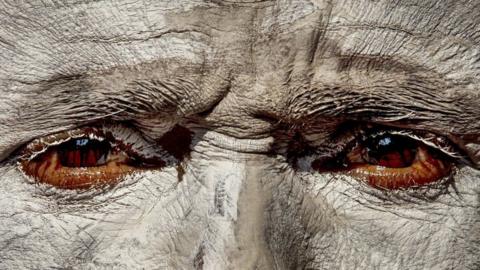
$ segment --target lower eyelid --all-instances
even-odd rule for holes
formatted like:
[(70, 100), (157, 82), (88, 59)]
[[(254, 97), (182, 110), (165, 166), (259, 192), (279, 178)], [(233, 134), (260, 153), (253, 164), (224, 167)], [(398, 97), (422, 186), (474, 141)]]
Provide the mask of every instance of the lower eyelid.
[(387, 168), (375, 165), (360, 165), (348, 171), (348, 174), (358, 178), (366, 180), (370, 185), (381, 188), (392, 189), (407, 188), (413, 186), (417, 186), (429, 184), (435, 182), (451, 173), (452, 166), (444, 163), (443, 161), (434, 159), (426, 159), (428, 160), (416, 161), (409, 167), (403, 168)]
[(56, 187), (68, 189), (83, 188), (88, 188), (95, 185), (113, 184), (126, 175), (142, 170), (138, 168), (133, 167), (120, 163), (114, 162), (110, 162), (104, 165), (96, 167), (80, 168), (74, 168), (62, 167), (59, 162), (58, 157), (56, 153), (49, 153), (48, 156), (41, 160), (37, 161), (22, 161), (20, 165), (23, 171), (29, 176), (34, 178), (38, 182), (49, 184)]

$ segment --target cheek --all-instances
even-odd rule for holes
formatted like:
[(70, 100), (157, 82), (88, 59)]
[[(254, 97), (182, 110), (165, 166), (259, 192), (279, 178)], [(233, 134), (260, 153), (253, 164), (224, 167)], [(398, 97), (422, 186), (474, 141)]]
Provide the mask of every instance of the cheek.
[[(480, 199), (480, 173), (470, 169), (464, 169), (455, 176), (456, 190), (451, 189), (449, 194), (442, 194), (432, 202), (405, 202), (401, 204), (393, 204), (360, 190), (358, 181), (349, 176), (300, 174), (297, 182), (305, 183), (301, 203), (295, 204), (292, 197), (285, 199), (298, 206), (291, 209), (281, 209), (285, 212), (304, 213), (284, 222), (293, 228), (298, 228), (310, 237), (307, 243), (297, 240), (299, 250), (304, 246), (308, 246), (304, 253), (309, 263), (308, 268), (317, 269), (321, 268), (334, 269), (342, 268), (355, 269), (359, 264), (370, 266), (365, 268), (397, 269), (405, 261), (405, 266), (421, 265), (427, 269), (449, 269), (451, 265), (477, 262), (478, 246), (478, 238)], [(272, 223), (280, 232), (282, 222)], [(288, 228), (282, 230), (288, 233)]]
[(179, 184), (176, 169), (169, 168), (160, 173), (143, 175), (136, 185), (128, 187), (130, 193), (104, 209), (108, 214), (103, 215), (104, 222), (91, 229), (89, 233), (103, 240), (97, 246), (94, 254), (95, 262), (101, 265), (121, 265), (127, 269), (138, 269), (138, 262), (146, 269), (178, 268), (185, 269), (192, 267), (190, 255), (201, 242), (200, 238), (206, 230), (207, 224), (205, 218), (208, 214), (207, 209), (197, 197), (205, 197), (203, 188), (197, 181), (193, 180), (190, 174), (185, 174)]
[[(0, 263), (0, 269), (11, 269), (13, 265), (23, 265), (19, 268), (39, 268), (64, 267), (68, 265), (79, 265), (94, 261), (98, 264), (124, 266), (128, 269), (134, 269), (139, 266), (133, 263), (141, 261), (153, 269), (168, 262), (168, 258), (179, 256), (177, 246), (192, 250), (191, 244), (196, 242), (194, 238), (199, 236), (203, 227), (197, 220), (190, 220), (203, 215), (195, 213), (187, 218), (187, 210), (194, 208), (186, 194), (197, 194), (200, 186), (179, 184), (176, 169), (167, 169), (160, 173), (143, 173), (126, 180), (112, 190), (104, 194), (90, 197), (86, 194), (83, 200), (72, 200), (50, 190), (52, 195), (48, 197), (39, 192), (43, 187), (28, 183), (15, 167), (0, 168), (0, 180), (3, 184), (0, 188), (0, 228), (13, 228), (0, 236), (0, 248), (2, 248), (2, 259)], [(35, 258), (34, 262), (24, 258)], [(132, 257), (136, 260), (125, 260)]]
[[(82, 234), (74, 223), (70, 224), (62, 220), (54, 215), (58, 213), (48, 200), (34, 196), (36, 191), (34, 186), (26, 182), (24, 176), (19, 173), (15, 166), (7, 166), (0, 169), (0, 181), (2, 184), (0, 187), (0, 227), (3, 232), (0, 237), (0, 248), (2, 251), (2, 259), (0, 262), (0, 269), (6, 269), (19, 268), (32, 269), (36, 268), (45, 269), (54, 266), (60, 267), (71, 251), (71, 244), (75, 242)], [(33, 260), (27, 260), (24, 258), (33, 258)]]

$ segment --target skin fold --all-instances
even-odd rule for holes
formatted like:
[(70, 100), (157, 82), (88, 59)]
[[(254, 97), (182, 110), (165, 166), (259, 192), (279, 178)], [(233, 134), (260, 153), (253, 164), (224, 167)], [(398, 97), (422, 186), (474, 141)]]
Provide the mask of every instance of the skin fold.
[[(475, 0), (357, 0), (327, 1), (321, 0), (238, 1), (204, 0), (153, 1), (128, 0), (8, 1), (0, 1), (0, 225), (0, 269), (480, 269), (480, 15), (480, 4)], [(35, 184), (18, 169), (19, 149), (34, 139), (99, 122), (124, 123), (151, 143), (150, 147), (162, 149), (162, 137), (176, 125), (189, 129), (191, 139), (186, 156), (173, 158), (162, 170), (145, 170), (126, 177), (113, 187), (79, 191), (56, 189), (44, 184)], [(457, 165), (445, 189), (429, 187), (420, 190), (380, 191), (348, 175), (333, 172), (320, 174), (311, 168), (309, 156), (291, 145), (299, 133), (317, 155), (331, 152), (341, 144), (328, 139), (347, 121), (378, 124), (408, 130), (427, 131), (452, 141), (468, 162)]]

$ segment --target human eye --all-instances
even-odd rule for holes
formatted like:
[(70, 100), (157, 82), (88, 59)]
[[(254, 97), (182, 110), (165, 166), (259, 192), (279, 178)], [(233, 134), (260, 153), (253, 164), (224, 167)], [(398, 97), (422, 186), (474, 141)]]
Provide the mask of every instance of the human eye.
[(37, 183), (47, 184), (62, 189), (84, 189), (115, 184), (128, 175), (149, 170), (157, 170), (176, 160), (165, 150), (144, 138), (135, 130), (119, 124), (103, 124), (101, 125), (87, 126), (35, 139), (20, 150), (19, 167), (27, 177)]
[(408, 189), (427, 186), (439, 183), (455, 173), (457, 167), (468, 162), (457, 147), (445, 137), (428, 132), (399, 129), (387, 127), (368, 125), (356, 129), (346, 136), (342, 136), (339, 149), (327, 155), (312, 154), (311, 168), (315, 171), (321, 173), (331, 172), (341, 174), (349, 175), (360, 181), (366, 183), (372, 187), (387, 190), (395, 190)]

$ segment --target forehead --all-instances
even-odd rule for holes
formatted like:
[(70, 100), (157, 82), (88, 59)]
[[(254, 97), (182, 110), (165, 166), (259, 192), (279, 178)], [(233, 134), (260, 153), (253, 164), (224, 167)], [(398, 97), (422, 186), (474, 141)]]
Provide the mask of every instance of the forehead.
[(298, 63), (302, 53), (311, 53), (320, 47), (321, 57), (326, 58), (334, 55), (382, 55), (409, 58), (441, 72), (458, 73), (452, 76), (465, 76), (465, 70), (459, 70), (476, 60), (478, 39), (478, 8), (471, 0), (461, 4), (455, 1), (312, 1), (143, 1), (107, 0), (103, 1), (32, 1), (0, 6), (0, 37), (1, 63), (10, 66), (10, 70), (1, 69), (0, 78), (15, 76), (27, 81), (49, 77), (55, 74), (80, 73), (86, 71), (171, 59), (196, 63), (224, 61), (226, 54), (238, 65), (247, 65), (256, 60), (256, 70), (278, 68), (278, 64), (291, 64), (294, 56)]
[[(288, 4), (282, 5), (283, 12), (289, 12), (288, 16), (280, 14), (273, 3), (225, 4), (220, 1), (67, 1), (63, 3), (43, 1), (30, 1), (30, 3), (19, 3), (12, 6), (0, 6), (0, 24), (0, 40), (2, 55), (2, 63), (8, 64), (21, 72), (1, 70), (0, 78), (20, 76), (22, 80), (29, 81), (51, 77), (55, 74), (81, 73), (87, 70), (100, 70), (114, 67), (152, 62), (152, 61), (165, 62), (169, 60), (186, 61), (196, 64), (201, 64), (229, 51), (242, 51), (246, 44), (255, 35), (254, 24), (268, 24), (276, 16), (282, 16), (283, 23), (289, 23), (313, 11), (309, 2), (294, 5)], [(36, 67), (33, 70), (29, 68), (32, 64)], [(263, 23), (259, 20), (260, 11)]]

